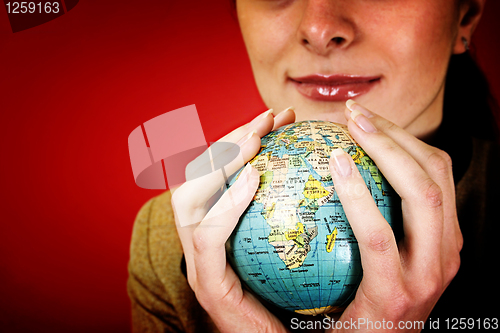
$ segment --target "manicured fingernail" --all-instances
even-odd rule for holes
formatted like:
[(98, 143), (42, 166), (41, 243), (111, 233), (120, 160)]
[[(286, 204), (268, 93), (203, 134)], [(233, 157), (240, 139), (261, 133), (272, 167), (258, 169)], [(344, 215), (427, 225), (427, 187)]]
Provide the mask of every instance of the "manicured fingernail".
[(352, 105), (355, 104), (355, 101), (351, 99), (349, 99), (346, 101), (346, 105), (348, 109), (352, 111)]
[(253, 135), (254, 134), (258, 133), (256, 132), (258, 131), (254, 130), (252, 131), (240, 139), (237, 143), (240, 147), (246, 143)]
[(284, 115), (285, 114), (289, 111), (293, 111), (296, 109), (292, 106), (289, 107), (285, 109), (277, 115), (276, 116), (274, 120), (276, 121), (274, 122), (279, 122), (280, 120)]
[(346, 101), (346, 105), (349, 110), (353, 112), (356, 111), (357, 111), (361, 113), (368, 118), (369, 118), (373, 117), (373, 113), (364, 107), (354, 101), (355, 100), (350, 99)]
[(281, 116), (279, 115), (284, 114), (289, 111), (293, 111), (296, 109), (292, 106), (285, 108), (282, 112), (278, 113), (279, 114), (275, 117)]
[(349, 162), (350, 156), (344, 152), (342, 148), (338, 148), (334, 150), (333, 149), (331, 156), (334, 160), (334, 167), (338, 174), (339, 174), (344, 177), (346, 177), (350, 176), (352, 172), (351, 165), (350, 160)]
[(272, 108), (264, 112), (261, 118), (262, 119), (266, 117), (273, 112), (273, 109)]
[(251, 128), (255, 127), (261, 120), (265, 118), (274, 111), (272, 110), (274, 109), (269, 109), (261, 114), (255, 118), (250, 122), (248, 127)]
[(351, 113), (351, 119), (364, 131), (368, 133), (373, 133), (378, 132), (376, 128), (366, 116), (359, 111), (357, 110), (356, 110)]

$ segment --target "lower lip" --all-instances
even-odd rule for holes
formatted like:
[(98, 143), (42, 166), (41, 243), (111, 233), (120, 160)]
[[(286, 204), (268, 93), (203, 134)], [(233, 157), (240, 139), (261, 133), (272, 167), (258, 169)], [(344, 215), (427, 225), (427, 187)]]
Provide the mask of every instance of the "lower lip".
[(371, 90), (374, 86), (380, 82), (379, 78), (374, 80), (358, 82), (353, 82), (331, 85), (320, 83), (302, 83), (294, 80), (290, 80), (295, 86), (298, 91), (304, 96), (314, 100), (325, 101), (344, 101), (364, 94)]

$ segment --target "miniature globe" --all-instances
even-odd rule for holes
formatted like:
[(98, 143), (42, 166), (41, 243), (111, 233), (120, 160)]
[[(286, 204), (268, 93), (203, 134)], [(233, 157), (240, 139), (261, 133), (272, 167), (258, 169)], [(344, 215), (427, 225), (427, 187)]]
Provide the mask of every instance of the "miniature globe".
[[(346, 126), (324, 121), (303, 121), (284, 126), (263, 137), (261, 151), (249, 162), (260, 172), (260, 184), (253, 200), (241, 217), (237, 226), (227, 242), (227, 257), (233, 268), (243, 282), (260, 298), (278, 307), (304, 314), (314, 315), (342, 310), (352, 300), (362, 278), (362, 269), (358, 244), (336, 193), (329, 169), (329, 159), (332, 150), (340, 147), (352, 157), (380, 211), (392, 227), (393, 213), (397, 196), (374, 163), (350, 135)], [(237, 179), (238, 173), (230, 183)]]

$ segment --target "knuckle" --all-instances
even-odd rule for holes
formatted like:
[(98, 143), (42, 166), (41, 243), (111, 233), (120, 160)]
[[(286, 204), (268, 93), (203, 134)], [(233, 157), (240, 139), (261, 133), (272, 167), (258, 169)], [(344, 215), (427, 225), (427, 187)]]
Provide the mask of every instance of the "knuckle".
[(179, 187), (174, 190), (171, 197), (171, 204), (174, 210), (180, 217), (185, 218), (189, 216), (195, 216), (197, 212), (206, 212), (212, 203), (213, 204), (212, 200), (218, 199), (214, 196), (208, 199), (202, 196), (198, 196), (195, 192), (197, 190), (197, 186), (193, 186), (193, 184), (188, 183), (184, 183)]
[(395, 244), (394, 239), (393, 233), (384, 229), (374, 232), (372, 232), (369, 236), (367, 240), (367, 248), (374, 252), (381, 254), (385, 254), (390, 252)]
[(210, 241), (205, 236), (201, 228), (196, 228), (193, 232), (192, 236), (192, 240), (194, 251), (198, 253), (203, 253), (208, 249), (210, 245)]
[(428, 165), (438, 174), (442, 176), (447, 176), (451, 173), (452, 162), (451, 157), (445, 152), (436, 148), (435, 151), (429, 155), (428, 160)]
[(174, 191), (171, 196), (171, 202), (177, 206), (183, 205), (182, 204), (183, 200), (180, 199), (183, 197), (184, 197), (184, 185), (182, 185)]
[(171, 205), (175, 212), (184, 211), (186, 210), (187, 203), (185, 199), (186, 197), (184, 190), (183, 185), (177, 189), (172, 193), (171, 198)]
[[(372, 198), (369, 192), (366, 184), (359, 174), (356, 174), (351, 180), (341, 184), (335, 184), (335, 190), (337, 194), (341, 200), (347, 200), (351, 205), (362, 204), (362, 206), (367, 197)], [(354, 170), (356, 172), (358, 171)]]
[(432, 179), (428, 178), (427, 180), (422, 183), (422, 189), (423, 197), (427, 205), (434, 208), (441, 207), (443, 203), (443, 193), (441, 189), (438, 184), (433, 181)]
[(180, 220), (181, 224), (182, 225), (188, 222), (192, 217), (194, 212), (204, 207), (206, 203), (199, 201), (195, 200), (190, 192), (190, 190), (183, 187), (183, 185), (174, 191), (171, 197), (171, 204), (174, 211), (174, 215), (176, 219)]
[(412, 306), (414, 302), (413, 302), (410, 294), (401, 287), (399, 288), (395, 287), (390, 294), (384, 307), (387, 313), (389, 313), (396, 317), (404, 317), (404, 314), (408, 312), (408, 311)]
[[(380, 144), (379, 146), (381, 151), (386, 151), (389, 153), (397, 152), (397, 151), (399, 147), (395, 142), (388, 138), (385, 138)], [(393, 125), (395, 126), (394, 123)]]
[(397, 131), (399, 128), (396, 124), (390, 121), (387, 120), (383, 122), (383, 124), (378, 125), (382, 127), (381, 129), (385, 132), (390, 132)]
[(420, 298), (420, 303), (426, 303), (430, 301), (433, 301), (439, 298), (443, 291), (444, 290), (443, 285), (443, 280), (440, 274), (436, 274), (432, 279), (428, 277), (423, 280), (422, 284), (419, 288), (418, 295), (419, 300)]
[(342, 188), (338, 187), (338, 194), (342, 195), (343, 197), (347, 197), (352, 204), (355, 205), (363, 200), (365, 193), (365, 191), (366, 185), (358, 183), (347, 183), (342, 186)]
[(216, 309), (220, 309), (222, 307), (229, 307), (231, 308), (238, 307), (243, 300), (244, 294), (241, 288), (241, 284), (239, 280), (234, 280), (231, 284), (227, 285), (221, 284), (219, 288), (199, 288), (195, 294), (197, 299), (200, 304), (207, 312), (211, 312)]

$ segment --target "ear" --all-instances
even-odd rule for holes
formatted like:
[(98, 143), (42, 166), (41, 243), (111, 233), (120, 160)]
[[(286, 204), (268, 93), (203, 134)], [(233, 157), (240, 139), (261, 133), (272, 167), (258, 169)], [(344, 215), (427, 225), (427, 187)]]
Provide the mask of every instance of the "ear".
[(453, 54), (458, 54), (466, 52), (466, 48), (462, 39), (465, 38), (470, 46), (471, 42), (471, 37), (481, 17), (484, 7), (486, 0), (464, 0), (460, 6), (459, 13), (459, 23), (458, 30), (453, 50)]

